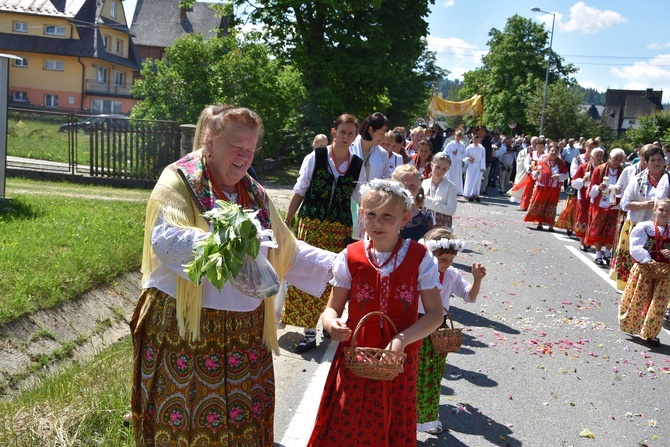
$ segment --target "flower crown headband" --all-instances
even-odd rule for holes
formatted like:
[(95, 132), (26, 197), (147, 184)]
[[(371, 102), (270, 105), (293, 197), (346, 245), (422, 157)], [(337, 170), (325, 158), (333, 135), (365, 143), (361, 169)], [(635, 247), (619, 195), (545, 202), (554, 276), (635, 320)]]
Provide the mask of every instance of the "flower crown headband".
[(428, 240), (420, 239), (419, 242), (424, 245), (432, 252), (433, 252), (439, 249), (452, 250), (459, 252), (463, 250), (465, 246), (465, 241), (458, 239), (452, 239), (443, 238), (436, 240), (432, 239)]
[(363, 185), (362, 184), (360, 190), (362, 195), (369, 191), (376, 190), (381, 190), (398, 196), (404, 199), (407, 206), (407, 210), (411, 209), (414, 203), (414, 199), (410, 191), (399, 182), (385, 179), (374, 179)]

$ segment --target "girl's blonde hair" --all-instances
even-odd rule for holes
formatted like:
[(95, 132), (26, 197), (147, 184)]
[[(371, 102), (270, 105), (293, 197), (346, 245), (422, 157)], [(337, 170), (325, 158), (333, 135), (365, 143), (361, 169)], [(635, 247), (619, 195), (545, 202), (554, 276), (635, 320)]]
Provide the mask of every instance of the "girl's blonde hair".
[(434, 155), (432, 161), (430, 162), (434, 163), (440, 161), (445, 161), (449, 163), (451, 166), (451, 159), (449, 155), (443, 152), (438, 152), (438, 153)]
[(670, 197), (664, 197), (657, 200), (654, 206), (654, 210), (655, 209), (662, 203), (666, 205), (670, 206)]
[(404, 164), (396, 167), (392, 175), (391, 179), (395, 181), (399, 181), (399, 177), (402, 175), (407, 174), (415, 176), (421, 182), (421, 176), (418, 170), (413, 166), (408, 164)]
[(317, 143), (322, 140), (325, 140), (325, 144), (324, 145), (320, 145), (318, 146), (323, 146), (328, 144), (328, 137), (324, 134), (317, 134), (314, 138), (312, 143), (312, 147), (317, 147)]

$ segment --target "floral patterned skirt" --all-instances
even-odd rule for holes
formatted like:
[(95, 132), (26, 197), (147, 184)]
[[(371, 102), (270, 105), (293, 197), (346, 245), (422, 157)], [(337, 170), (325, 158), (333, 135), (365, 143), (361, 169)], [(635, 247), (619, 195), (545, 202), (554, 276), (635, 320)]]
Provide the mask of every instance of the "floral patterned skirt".
[(553, 226), (556, 216), (556, 210), (560, 195), (560, 187), (555, 188), (538, 185), (536, 185), (526, 214), (523, 219), (526, 222), (536, 222), (539, 224), (545, 223), (551, 226)]
[(588, 229), (589, 221), (589, 216), (590, 202), (587, 197), (587, 199), (579, 199), (578, 197), (576, 207), (576, 213), (574, 231), (575, 235), (580, 238), (584, 238)]
[(634, 262), (629, 249), (630, 234), (636, 223), (630, 220), (625, 220), (620, 230), (616, 245), (612, 246), (616, 248), (612, 253), (609, 278), (616, 281), (618, 290), (624, 290), (627, 281)]
[(572, 195), (567, 197), (565, 207), (558, 218), (555, 223), (555, 227), (573, 231), (575, 226), (576, 218), (576, 209), (578, 201), (576, 195)]
[(585, 245), (594, 245), (595, 243), (599, 243), (603, 245), (609, 245), (613, 243), (614, 236), (616, 228), (619, 211), (618, 209), (603, 209), (592, 205), (588, 229), (585, 236)]
[(644, 338), (654, 338), (660, 333), (663, 323), (663, 319), (670, 297), (670, 279), (655, 280), (641, 276), (639, 272), (639, 264), (635, 263), (630, 273), (619, 307), (619, 313), (618, 317), (620, 329), (625, 332), (639, 335)]
[[(328, 284), (321, 297), (315, 297), (292, 286), (288, 287), (281, 319), (284, 323), (305, 328), (315, 328), (321, 314), (325, 310), (332, 286)], [(352, 229), (338, 222), (323, 221), (319, 219), (301, 218), (298, 223), (297, 238), (306, 242), (316, 247), (338, 253), (346, 248), (345, 238), (351, 234)]]
[(201, 315), (201, 338), (196, 343), (179, 338), (176, 316), (176, 300), (156, 289), (146, 289), (141, 296), (130, 324), (133, 337), (133, 385), (131, 404), (136, 445), (145, 447), (164, 446), (194, 447), (205, 446), (274, 447), (273, 427), (275, 386), (272, 355), (262, 342), (264, 315), (264, 303), (253, 312), (234, 312), (203, 308)]

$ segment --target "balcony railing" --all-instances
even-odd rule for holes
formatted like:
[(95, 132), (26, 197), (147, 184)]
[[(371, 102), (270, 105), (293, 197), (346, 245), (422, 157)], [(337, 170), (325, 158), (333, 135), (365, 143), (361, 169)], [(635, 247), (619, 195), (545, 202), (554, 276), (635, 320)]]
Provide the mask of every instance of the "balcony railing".
[(113, 83), (101, 82), (94, 79), (90, 79), (86, 81), (86, 93), (108, 93), (120, 95), (130, 95), (130, 91), (131, 87), (127, 82), (122, 85), (117, 85)]

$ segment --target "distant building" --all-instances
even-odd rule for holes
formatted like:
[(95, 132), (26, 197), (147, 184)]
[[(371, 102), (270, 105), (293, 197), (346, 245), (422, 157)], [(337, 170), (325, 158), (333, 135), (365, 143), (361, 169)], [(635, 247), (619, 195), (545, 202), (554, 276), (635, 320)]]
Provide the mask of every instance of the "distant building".
[(627, 129), (639, 127), (639, 118), (663, 110), (662, 101), (662, 91), (655, 91), (650, 88), (645, 90), (607, 90), (605, 104), (602, 116), (603, 121), (619, 136)]
[(9, 104), (97, 113), (128, 114), (136, 102), (130, 92), (132, 86), (133, 72), (139, 70), (139, 55), (131, 39), (121, 0), (0, 0), (0, 52), (15, 54), (23, 59), (11, 61), (9, 79)]
[(173, 44), (176, 39), (185, 35), (193, 33), (201, 34), (207, 39), (214, 37), (218, 29), (226, 32), (229, 22), (229, 17), (217, 17), (218, 13), (211, 8), (212, 3), (196, 2), (191, 10), (180, 7), (180, 0), (138, 0), (131, 26), (131, 31), (142, 60), (149, 59), (165, 59), (165, 49)]

